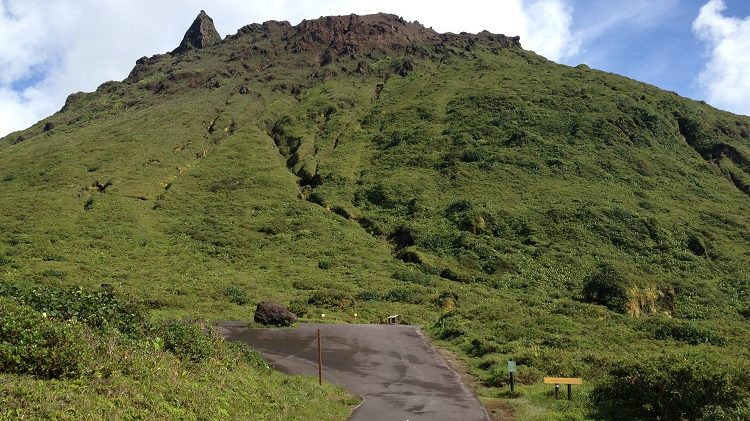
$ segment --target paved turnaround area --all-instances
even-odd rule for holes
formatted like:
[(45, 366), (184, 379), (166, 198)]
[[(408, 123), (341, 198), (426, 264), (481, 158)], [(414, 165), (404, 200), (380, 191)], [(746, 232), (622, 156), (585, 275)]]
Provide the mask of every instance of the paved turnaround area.
[(297, 328), (283, 329), (247, 329), (240, 323), (229, 322), (220, 326), (220, 331), (227, 339), (245, 341), (260, 352), (276, 368), (287, 373), (317, 376), (317, 329), (321, 330), (322, 344), (323, 380), (343, 386), (352, 393), (359, 395), (365, 400), (354, 412), (350, 420), (363, 421), (439, 421), (485, 421), (489, 419), (478, 401), (416, 327), (399, 325), (368, 325), (300, 324)]

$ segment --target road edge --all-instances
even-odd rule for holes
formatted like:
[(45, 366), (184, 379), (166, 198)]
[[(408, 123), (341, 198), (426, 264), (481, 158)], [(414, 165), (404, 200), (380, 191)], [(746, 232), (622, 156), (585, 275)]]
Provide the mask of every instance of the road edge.
[(464, 390), (476, 399), (482, 409), (486, 421), (491, 421), (493, 420), (484, 404), (482, 402), (474, 388), (468, 386), (464, 380), (464, 376), (461, 375), (454, 365), (449, 362), (439, 347), (435, 345), (431, 339), (424, 332), (421, 327), (415, 326), (415, 330), (420, 337), (424, 340), (438, 360), (453, 373), (458, 382)]

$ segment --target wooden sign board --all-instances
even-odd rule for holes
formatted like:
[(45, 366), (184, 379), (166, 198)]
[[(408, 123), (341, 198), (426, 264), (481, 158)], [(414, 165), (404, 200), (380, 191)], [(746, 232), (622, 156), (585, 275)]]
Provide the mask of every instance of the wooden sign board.
[(554, 377), (544, 377), (544, 384), (556, 384), (577, 385), (581, 385), (584, 381), (580, 378), (574, 378)]

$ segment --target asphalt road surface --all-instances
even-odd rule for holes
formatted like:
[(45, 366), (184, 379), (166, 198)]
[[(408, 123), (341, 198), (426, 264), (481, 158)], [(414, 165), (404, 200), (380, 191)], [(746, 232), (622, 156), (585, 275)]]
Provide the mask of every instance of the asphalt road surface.
[(322, 343), (323, 381), (340, 385), (363, 398), (363, 402), (354, 412), (350, 420), (357, 421), (488, 421), (486, 413), (476, 398), (416, 327), (399, 325), (365, 325), (301, 324), (295, 329), (247, 329), (241, 323), (222, 324), (220, 331), (227, 339), (245, 341), (260, 352), (276, 368), (287, 373), (317, 376), (317, 329), (321, 330)]

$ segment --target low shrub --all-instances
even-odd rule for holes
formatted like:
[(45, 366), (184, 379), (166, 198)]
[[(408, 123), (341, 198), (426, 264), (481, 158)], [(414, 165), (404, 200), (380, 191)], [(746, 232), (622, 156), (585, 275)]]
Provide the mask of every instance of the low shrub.
[(480, 357), (484, 356), (488, 354), (497, 353), (500, 351), (500, 346), (495, 340), (488, 338), (473, 338), (470, 342), (468, 347), (466, 351), (468, 355), (476, 357)]
[(351, 294), (342, 291), (330, 289), (324, 290), (317, 290), (308, 298), (308, 304), (318, 307), (323, 308), (344, 310), (353, 306), (355, 302)]
[(694, 321), (685, 321), (663, 317), (653, 317), (644, 321), (641, 325), (641, 329), (651, 335), (654, 339), (665, 340), (671, 339), (693, 345), (704, 344), (710, 344), (720, 346), (725, 345), (727, 340), (712, 330), (699, 326)]
[(292, 299), (287, 307), (288, 310), (293, 313), (298, 317), (306, 317), (310, 310), (307, 301), (296, 299)]
[(203, 326), (193, 323), (177, 321), (166, 321), (155, 325), (153, 328), (152, 335), (162, 340), (164, 350), (171, 352), (181, 359), (194, 362), (203, 362), (215, 356), (221, 338), (209, 333)]
[(396, 288), (387, 292), (383, 297), (386, 301), (397, 302), (412, 304), (420, 304), (426, 302), (425, 292), (423, 291), (411, 288)]
[(627, 303), (627, 292), (631, 285), (629, 281), (615, 268), (608, 264), (601, 264), (594, 273), (590, 275), (584, 280), (583, 295), (584, 301), (595, 304), (602, 305), (613, 311), (623, 312)]
[(235, 286), (229, 286), (224, 290), (224, 294), (229, 300), (231, 302), (238, 305), (244, 305), (248, 304), (250, 300), (245, 291)]
[(466, 335), (469, 329), (465, 321), (462, 320), (455, 311), (448, 312), (441, 316), (435, 324), (434, 329), (436, 338), (445, 340), (457, 338)]
[(258, 231), (265, 234), (272, 235), (276, 235), (288, 232), (289, 230), (289, 225), (284, 219), (280, 218), (275, 218), (259, 228)]
[(318, 286), (313, 282), (306, 280), (297, 280), (292, 282), (292, 286), (294, 289), (301, 290), (315, 290)]
[(146, 322), (145, 310), (142, 305), (124, 301), (116, 297), (111, 291), (103, 290), (90, 291), (79, 287), (74, 287), (67, 289), (49, 286), (38, 286), (30, 287), (0, 283), (0, 296), (11, 297), (39, 312), (43, 312), (50, 318), (61, 320), (75, 320), (95, 329), (115, 328), (124, 333), (134, 335), (142, 335)]
[(357, 300), (366, 301), (375, 301), (382, 300), (382, 298), (381, 294), (377, 293), (378, 292), (368, 290), (364, 290), (357, 293), (355, 297)]
[(400, 281), (405, 282), (426, 286), (434, 286), (435, 282), (430, 276), (420, 271), (411, 269), (400, 269), (392, 274), (392, 278)]
[[(616, 420), (624, 419), (633, 420), (715, 420), (714, 415), (747, 412), (747, 404), (750, 399), (750, 366), (746, 363), (741, 363), (720, 357), (708, 349), (703, 352), (693, 352), (676, 355), (671, 355), (623, 364), (612, 370), (607, 380), (596, 387), (592, 394), (592, 400), (602, 418)], [(743, 419), (730, 417), (725, 419)]]
[(522, 365), (518, 366), (516, 376), (516, 381), (521, 384), (527, 385), (531, 385), (542, 381), (544, 374), (541, 370), (531, 367)]
[(35, 375), (44, 378), (66, 378), (77, 377), (83, 374), (88, 362), (92, 357), (91, 347), (87, 345), (83, 325), (74, 322), (54, 320), (13, 299), (1, 297), (0, 302), (0, 372), (6, 373)]

